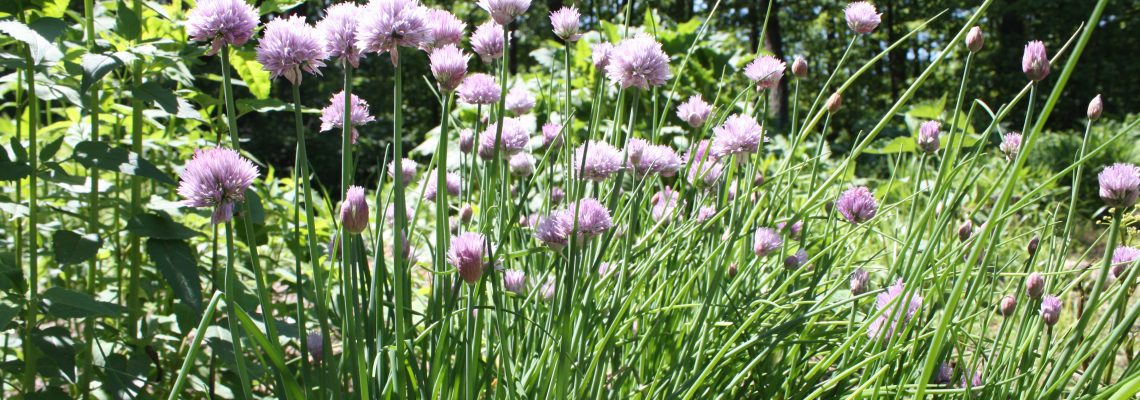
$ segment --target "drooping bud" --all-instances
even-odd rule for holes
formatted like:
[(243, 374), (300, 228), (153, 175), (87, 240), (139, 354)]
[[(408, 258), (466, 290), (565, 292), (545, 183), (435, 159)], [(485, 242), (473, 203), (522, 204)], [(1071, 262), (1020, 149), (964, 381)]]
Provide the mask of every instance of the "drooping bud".
[(974, 26), (968, 33), (966, 39), (966, 46), (971, 53), (976, 53), (981, 50), (984, 44), (984, 38), (983, 33), (980, 27)]

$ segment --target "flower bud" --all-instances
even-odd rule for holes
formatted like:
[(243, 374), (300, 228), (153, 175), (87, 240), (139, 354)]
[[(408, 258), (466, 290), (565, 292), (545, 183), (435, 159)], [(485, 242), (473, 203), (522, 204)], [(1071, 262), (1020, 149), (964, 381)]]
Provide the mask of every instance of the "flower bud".
[(793, 63), (792, 68), (792, 73), (798, 78), (802, 78), (807, 76), (808, 70), (808, 66), (806, 60), (801, 57), (797, 57)]
[(1028, 242), (1027, 248), (1027, 252), (1029, 255), (1031, 257), (1035, 255), (1038, 249), (1039, 245), (1039, 237), (1035, 236)]
[(785, 258), (784, 263), (784, 267), (789, 270), (793, 270), (798, 268), (802, 266), (806, 263), (808, 259), (808, 255), (805, 250), (801, 249), (796, 252), (796, 253)]
[(350, 186), (341, 207), (340, 214), (340, 222), (344, 230), (350, 233), (358, 234), (364, 231), (368, 225), (369, 215), (369, 211), (363, 188), (358, 186)]
[(313, 360), (318, 361), (322, 360), (324, 354), (323, 337), (321, 333), (317, 332), (310, 332), (306, 338), (306, 347)]
[(999, 309), (1000, 314), (1004, 317), (1008, 317), (1012, 315), (1016, 309), (1017, 301), (1015, 296), (1011, 295), (1006, 295), (1001, 299)]
[(969, 239), (972, 235), (973, 231), (973, 223), (969, 220), (965, 220), (960, 226), (958, 230), (958, 237), (960, 242), (964, 242)]
[(860, 267), (853, 271), (849, 279), (849, 288), (853, 296), (856, 296), (866, 292), (868, 288), (869, 275), (866, 270), (865, 270)]
[(1029, 274), (1026, 280), (1026, 292), (1029, 297), (1035, 299), (1039, 299), (1043, 295), (1045, 287), (1045, 282), (1043, 277), (1035, 272)]
[(738, 271), (738, 267), (736, 263), (731, 263), (728, 268), (727, 273), (729, 280), (733, 278), (737, 275)]
[(974, 26), (968, 33), (966, 39), (966, 46), (971, 53), (976, 53), (982, 49), (984, 42), (984, 38), (983, 33), (980, 27)]
[(826, 103), (826, 107), (831, 114), (835, 114), (841, 108), (842, 102), (842, 96), (837, 92), (831, 95), (828, 99)]
[(1040, 313), (1045, 323), (1050, 327), (1054, 325), (1058, 322), (1060, 313), (1063, 305), (1059, 298), (1052, 296), (1045, 296), (1040, 307)]
[(1087, 113), (1088, 118), (1092, 121), (1096, 121), (1101, 117), (1103, 110), (1103, 103), (1102, 96), (1098, 94), (1090, 102), (1088, 106)]
[(459, 213), (460, 221), (466, 223), (470, 222), (473, 216), (473, 207), (469, 204), (464, 204), (462, 208), (460, 209)]
[(462, 129), (459, 134), (459, 147), (462, 153), (466, 154), (470, 154), (474, 148), (474, 132), (470, 129)]

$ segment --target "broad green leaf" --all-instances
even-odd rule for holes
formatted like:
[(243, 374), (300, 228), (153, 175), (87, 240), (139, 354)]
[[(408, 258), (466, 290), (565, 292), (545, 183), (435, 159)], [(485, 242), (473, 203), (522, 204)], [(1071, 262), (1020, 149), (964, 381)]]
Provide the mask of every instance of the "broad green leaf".
[(62, 264), (78, 264), (87, 260), (96, 255), (102, 243), (98, 237), (92, 234), (82, 235), (71, 231), (61, 230), (53, 233), (53, 249), (56, 262)]
[(71, 290), (56, 286), (51, 288), (44, 292), (42, 297), (48, 304), (48, 313), (56, 317), (65, 318), (108, 317), (115, 317), (126, 313), (127, 309), (117, 304), (97, 300), (88, 294)]
[(259, 15), (278, 14), (291, 9), (303, 3), (303, 0), (264, 0), (258, 7)]
[(175, 181), (159, 169), (155, 165), (124, 148), (111, 148), (108, 144), (101, 142), (85, 141), (77, 144), (74, 150), (74, 158), (82, 165), (87, 168), (95, 168), (153, 179), (158, 182), (169, 185), (176, 185)]
[(127, 230), (141, 237), (146, 237), (154, 239), (161, 239), (176, 240), (192, 238), (199, 235), (199, 233), (179, 223), (174, 221), (166, 214), (158, 214), (149, 213), (136, 216), (130, 219), (127, 225)]
[(179, 108), (178, 99), (173, 91), (154, 81), (148, 81), (139, 86), (135, 86), (132, 91), (134, 96), (143, 101), (153, 101), (163, 110), (169, 114), (177, 114)]
[(179, 240), (152, 239), (147, 240), (146, 249), (148, 254), (155, 264), (156, 268), (162, 275), (173, 290), (176, 297), (197, 312), (201, 312), (203, 299), (200, 277), (195, 256), (192, 249), (185, 241)]
[[(28, 176), (32, 170), (30, 166), (24, 161), (19, 159), (19, 154), (17, 154), (18, 160), (11, 160), (8, 154), (4, 149), (0, 149), (0, 181), (13, 181), (21, 179)], [(12, 141), (16, 141), (14, 137)]]
[(75, 343), (73, 338), (74, 334), (67, 328), (63, 326), (54, 326), (43, 329), (38, 329), (32, 336), (32, 341), (42, 354), (49, 355), (40, 359), (43, 364), (36, 369), (41, 375), (50, 376), (59, 376), (74, 382), (76, 378), (76, 354)]
[(270, 93), (271, 85), (270, 75), (256, 59), (254, 53), (250, 51), (244, 51), (232, 50), (230, 60), (234, 69), (245, 84), (253, 96), (258, 99), (267, 99)]
[(4, 303), (0, 303), (0, 332), (6, 330), (8, 326), (14, 319), (20, 313), (21, 309), (17, 307)]
[(24, 24), (13, 20), (0, 21), (0, 32), (26, 44), (30, 47), (33, 64), (39, 65), (45, 62), (53, 62), (62, 58), (63, 54), (58, 47), (36, 31)]
[[(284, 357), (275, 349), (277, 349), (261, 331), (257, 325), (247, 313), (241, 307), (234, 304), (227, 304), (227, 307), (233, 307), (245, 333), (256, 343), (265, 354), (277, 371), (285, 386), (286, 392), (286, 398), (291, 400), (304, 398), (299, 385), (294, 377), (293, 372), (289, 370), (284, 361)], [(270, 321), (266, 323), (274, 323)]]
[(132, 39), (138, 39), (141, 35), (141, 24), (138, 16), (133, 9), (122, 0), (116, 1), (116, 33), (123, 38)]
[(55, 140), (47, 144), (42, 147), (38, 156), (40, 162), (46, 162), (52, 159), (58, 152), (62, 146), (64, 137), (61, 136)]
[(83, 74), (80, 87), (80, 92), (85, 92), (94, 84), (103, 78), (105, 75), (123, 64), (122, 60), (113, 55), (109, 56), (100, 54), (89, 53), (83, 55), (81, 59), (81, 65), (83, 70)]

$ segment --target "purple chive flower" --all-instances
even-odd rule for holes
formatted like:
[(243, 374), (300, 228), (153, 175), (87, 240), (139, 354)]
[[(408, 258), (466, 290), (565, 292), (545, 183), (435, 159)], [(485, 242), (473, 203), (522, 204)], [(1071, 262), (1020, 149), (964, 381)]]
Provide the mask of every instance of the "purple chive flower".
[(544, 301), (552, 301), (556, 293), (556, 282), (553, 277), (549, 277), (546, 281), (541, 287), (541, 295)]
[(785, 258), (784, 262), (784, 266), (786, 269), (793, 270), (798, 268), (802, 266), (807, 262), (809, 258), (807, 253), (804, 249), (800, 249), (795, 253)]
[(322, 360), (324, 355), (323, 336), (318, 332), (311, 332), (306, 337), (306, 347), (313, 360), (318, 361)]
[(463, 128), (459, 133), (459, 147), (462, 153), (469, 154), (474, 148), (474, 135), (473, 131), (469, 128)]
[(658, 174), (665, 177), (670, 177), (675, 175), (677, 171), (681, 168), (682, 162), (679, 156), (671, 147), (664, 145), (646, 145), (641, 151), (640, 156), (636, 162), (631, 159), (633, 170), (639, 176), (647, 176), (653, 174)]
[(770, 89), (777, 87), (784, 74), (786, 67), (786, 63), (772, 56), (761, 56), (747, 65), (744, 70), (745, 75), (755, 84), (758, 90)]
[(1029, 297), (1035, 299), (1041, 298), (1045, 289), (1045, 285), (1044, 278), (1039, 274), (1035, 272), (1029, 274), (1026, 280), (1026, 292)]
[(259, 174), (254, 164), (234, 151), (226, 148), (213, 148), (196, 151), (193, 157), (186, 165), (181, 175), (178, 191), (179, 195), (184, 198), (183, 204), (190, 207), (213, 207), (211, 222), (214, 224), (228, 222), (232, 217), (235, 204), (243, 200), (246, 191)]
[(509, 160), (509, 170), (512, 175), (523, 177), (531, 175), (534, 172), (536, 160), (531, 154), (523, 152), (513, 155)]
[(354, 67), (359, 67), (359, 60), (362, 52), (356, 45), (356, 31), (358, 24), (358, 17), (361, 13), (361, 8), (351, 1), (333, 5), (326, 10), (326, 16), (315, 25), (323, 40), (323, 48), (328, 57), (337, 59)]
[(429, 58), (431, 71), (437, 82), (441, 91), (446, 92), (454, 91), (463, 82), (467, 72), (467, 66), (470, 56), (464, 54), (455, 44), (446, 44), (431, 51)]
[(1098, 176), (1100, 197), (1109, 207), (1120, 208), (1126, 208), (1135, 204), (1140, 196), (1140, 167), (1131, 164), (1117, 163), (1106, 168)]
[[(410, 159), (405, 158), (401, 160), (402, 182), (408, 183), (414, 180), (417, 168), (417, 163)], [(387, 170), (388, 177), (394, 177), (395, 166), (394, 162), (389, 162)]]
[(609, 62), (606, 68), (608, 78), (614, 81), (623, 89), (634, 87), (645, 90), (662, 85), (672, 77), (669, 66), (669, 57), (662, 49), (662, 45), (650, 36), (642, 34), (622, 40), (612, 51), (609, 56)]
[(509, 91), (505, 101), (505, 105), (507, 109), (517, 116), (528, 112), (535, 106), (535, 98), (524, 86), (516, 86)]
[(984, 44), (984, 36), (982, 31), (980, 27), (975, 26), (970, 29), (967, 35), (965, 43), (969, 51), (973, 53), (976, 53), (981, 50)]
[(565, 196), (564, 192), (561, 188), (557, 187), (553, 187), (550, 191), (550, 200), (552, 205), (555, 205), (561, 203)]
[(943, 385), (947, 385), (952, 382), (953, 368), (949, 363), (944, 362), (939, 364), (939, 368), (937, 373), (934, 379), (934, 383)]
[(726, 119), (722, 126), (714, 128), (713, 151), (718, 157), (724, 157), (730, 155), (745, 155), (757, 152), (761, 142), (765, 140), (762, 128), (753, 117), (735, 114)]
[(1040, 307), (1040, 313), (1045, 323), (1050, 327), (1054, 325), (1058, 322), (1061, 311), (1063, 307), (1063, 304), (1061, 300), (1054, 296), (1050, 295), (1043, 298)]
[(526, 275), (524, 271), (518, 270), (506, 270), (503, 274), (503, 285), (505, 290), (521, 295), (526, 287)]
[(703, 100), (701, 94), (695, 94), (685, 102), (678, 106), (677, 113), (678, 117), (688, 123), (692, 128), (701, 128), (710, 115), (712, 111), (711, 106)]
[(999, 308), (999, 312), (1003, 317), (1007, 317), (1012, 316), (1016, 309), (1017, 301), (1015, 295), (1004, 295), (1000, 302)]
[(753, 249), (755, 254), (759, 257), (763, 257), (776, 251), (783, 243), (783, 242), (778, 232), (769, 228), (759, 228), (755, 231)]
[[(424, 182), (423, 199), (435, 202), (438, 192), (438, 169), (432, 171), (424, 177)], [(445, 177), (446, 190), (449, 196), (459, 196), (461, 188), (461, 180), (459, 174), (452, 172), (446, 172)]]
[(849, 290), (853, 296), (857, 296), (866, 292), (869, 288), (869, 273), (860, 267), (857, 267), (851, 274), (849, 278)]
[(808, 65), (805, 59), (801, 57), (796, 57), (791, 68), (794, 76), (798, 78), (803, 78), (807, 76), (808, 72)]
[(447, 257), (448, 263), (455, 267), (463, 280), (470, 284), (475, 284), (479, 279), (483, 271), (484, 263), (483, 258), (485, 253), (488, 253), (485, 248), (485, 237), (479, 233), (465, 232), (451, 238), (451, 246), (448, 251)]
[(577, 211), (577, 229), (579, 241), (583, 241), (601, 234), (613, 227), (613, 223), (609, 210), (597, 200), (592, 198), (584, 198), (577, 202), (569, 204), (567, 209), (568, 215), (573, 216)]
[(865, 1), (857, 1), (849, 4), (844, 10), (847, 26), (858, 34), (868, 34), (875, 30), (881, 21), (881, 14), (877, 13), (874, 5)]
[(567, 210), (555, 210), (548, 216), (537, 221), (535, 228), (535, 237), (545, 245), (555, 250), (560, 250), (567, 244), (568, 238), (573, 227), (572, 215), (568, 215)]
[(325, 52), (320, 33), (311, 25), (306, 23), (304, 17), (298, 16), (291, 16), (286, 18), (275, 18), (266, 25), (263, 36), (257, 48), (257, 59), (270, 74), (274, 78), (283, 76), (295, 85), (300, 84), (302, 79), (302, 70), (315, 75), (320, 75), (319, 69), (325, 65), (323, 61), (328, 56)]
[(614, 47), (611, 43), (605, 42), (596, 43), (591, 46), (591, 54), (592, 62), (596, 70), (601, 71), (605, 70), (609, 64), (611, 54), (613, 53)]
[[(503, 119), (503, 127), (498, 151), (509, 156), (522, 152), (525, 148), (529, 141), (529, 133), (524, 125), (517, 119), (508, 117)], [(495, 155), (496, 138), (498, 126), (497, 123), (489, 124), (485, 131), (481, 134), (478, 155), (485, 160), (491, 160)]]
[(531, 0), (480, 0), (477, 4), (479, 7), (490, 13), (494, 21), (500, 25), (506, 25), (512, 22), (514, 18), (523, 14), (528, 10), (531, 4)]
[(561, 133), (564, 125), (552, 122), (548, 122), (542, 126), (543, 142), (543, 147), (558, 147), (562, 145), (563, 139)]
[(937, 121), (928, 121), (921, 124), (917, 141), (918, 148), (925, 153), (936, 153), (941, 145), (939, 140), (941, 124)]
[(427, 9), (426, 14), (427, 24), (431, 30), (428, 42), (424, 43), (427, 49), (434, 49), (449, 45), (459, 46), (462, 41), (466, 27), (465, 23), (450, 12), (438, 9)]
[(973, 375), (971, 379), (967, 381), (967, 376), (963, 375), (960, 379), (960, 385), (961, 387), (977, 389), (979, 387), (984, 385), (984, 380), (982, 374), (982, 368), (979, 368)]
[(1022, 59), (1022, 68), (1024, 73), (1031, 81), (1038, 82), (1042, 80), (1050, 74), (1050, 62), (1046, 52), (1045, 45), (1040, 41), (1030, 41), (1025, 47)]
[(371, 0), (364, 8), (361, 15), (357, 31), (357, 46), (364, 51), (380, 54), (389, 53), (393, 65), (398, 65), (398, 47), (421, 48), (432, 39), (432, 29), (428, 24), (426, 8), (422, 7), (417, 0)]
[(597, 272), (600, 277), (604, 277), (613, 269), (613, 265), (609, 262), (603, 262), (599, 264)]
[(876, 215), (878, 206), (873, 194), (865, 187), (860, 186), (849, 189), (841, 194), (835, 205), (841, 214), (852, 224), (861, 224), (871, 219)]
[(194, 8), (187, 15), (187, 23), (186, 30), (189, 37), (195, 41), (210, 42), (210, 48), (206, 53), (213, 56), (224, 46), (240, 46), (247, 42), (252, 35), (258, 24), (258, 14), (248, 3), (242, 0), (199, 0)]
[(699, 209), (697, 214), (696, 221), (699, 223), (703, 223), (711, 218), (716, 215), (717, 211), (715, 206), (706, 206)]
[[(385, 218), (388, 224), (394, 224), (395, 213), (393, 204), (389, 204), (385, 211)], [(406, 204), (405, 211), (405, 219), (409, 221), (413, 219), (414, 210), (412, 206)], [(402, 241), (406, 242), (406, 238)]]
[(1126, 246), (1122, 246), (1114, 249), (1112, 256), (1112, 266), (1110, 272), (1112, 279), (1119, 279), (1123, 277), (1127, 267), (1136, 261), (1140, 259), (1140, 249)]
[(708, 162), (717, 161), (718, 159), (715, 152), (711, 151), (713, 147), (709, 140), (702, 140), (694, 146), (691, 146), (686, 153), (686, 160), (691, 160), (690, 162), (694, 165), (703, 162), (701, 161)]
[(622, 168), (623, 164), (621, 152), (608, 143), (592, 140), (580, 146), (575, 151), (571, 166), (574, 174), (580, 175), (580, 178), (598, 182), (603, 181)]
[(667, 222), (673, 217), (680, 202), (680, 194), (668, 187), (653, 195), (649, 203), (652, 205), (651, 214), (654, 220), (659, 222), (663, 220)]
[(493, 77), (487, 74), (481, 73), (475, 73), (465, 77), (462, 82), (457, 88), (457, 92), (461, 101), (469, 104), (478, 105), (485, 105), (497, 103), (500, 99), (501, 93), (501, 89)]
[(1092, 121), (1096, 121), (1101, 117), (1103, 110), (1103, 102), (1102, 97), (1099, 93), (1091, 100), (1088, 106), (1087, 111), (1087, 117)]
[(362, 232), (367, 228), (369, 217), (369, 209), (364, 190), (361, 186), (350, 186), (342, 203), (340, 211), (340, 222), (343, 228), (349, 233), (358, 234)]
[(1013, 160), (1019, 152), (1022, 140), (1022, 134), (1015, 132), (1004, 134), (1001, 144), (999, 146), (1000, 151), (1006, 156), (1007, 160)]
[(571, 42), (577, 41), (581, 36), (579, 33), (579, 24), (580, 14), (576, 7), (564, 7), (550, 14), (550, 19), (553, 31), (556, 35), (566, 41)]
[[(321, 122), (321, 132), (329, 131), (343, 126), (345, 103), (344, 92), (341, 91), (333, 95), (328, 106), (322, 109)], [(369, 108), (369, 103), (353, 94), (350, 103), (350, 121), (352, 125), (351, 133), (352, 135), (351, 140), (354, 145), (358, 138), (359, 134), (356, 127), (374, 121), (374, 117), (370, 115)]]
[(723, 172), (723, 166), (720, 162), (710, 159), (705, 161), (700, 161), (694, 160), (691, 165), (688, 171), (688, 181), (693, 185), (699, 188), (710, 188), (716, 184)]
[(777, 230), (788, 233), (790, 237), (797, 238), (799, 237), (802, 231), (803, 225), (803, 221), (797, 221), (789, 225), (785, 222), (781, 222), (777, 223)]
[[(875, 306), (876, 311), (882, 311), (881, 315), (869, 324), (868, 331), (868, 337), (887, 339), (893, 336), (898, 328), (904, 328), (922, 306), (923, 298), (916, 292), (909, 293), (906, 298), (900, 298), (906, 290), (903, 281), (899, 279), (884, 292), (877, 295)], [(902, 309), (905, 303), (906, 309)]]
[(487, 21), (477, 27), (470, 40), (473, 51), (479, 55), (483, 62), (488, 63), (503, 56), (505, 46), (502, 26), (492, 21)]

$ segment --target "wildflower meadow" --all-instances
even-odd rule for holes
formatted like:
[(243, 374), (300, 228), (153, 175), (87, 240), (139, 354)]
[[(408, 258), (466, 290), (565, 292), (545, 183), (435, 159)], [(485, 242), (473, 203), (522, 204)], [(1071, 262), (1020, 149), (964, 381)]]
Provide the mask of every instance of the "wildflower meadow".
[(1140, 79), (1130, 72), (1136, 52), (1096, 48), (1133, 37), (1102, 39), (1136, 13), (1107, 0), (1071, 1), (1018, 14), (995, 0), (942, 2), (927, 16), (895, 1), (634, 2), (630, 1), (419, 0), (4, 0), (0, 10), (0, 342), (0, 397), (31, 399), (409, 399), (1134, 399), (1140, 392), (1140, 295), (1135, 293), (1140, 274), (1140, 119), (1130, 110)]

